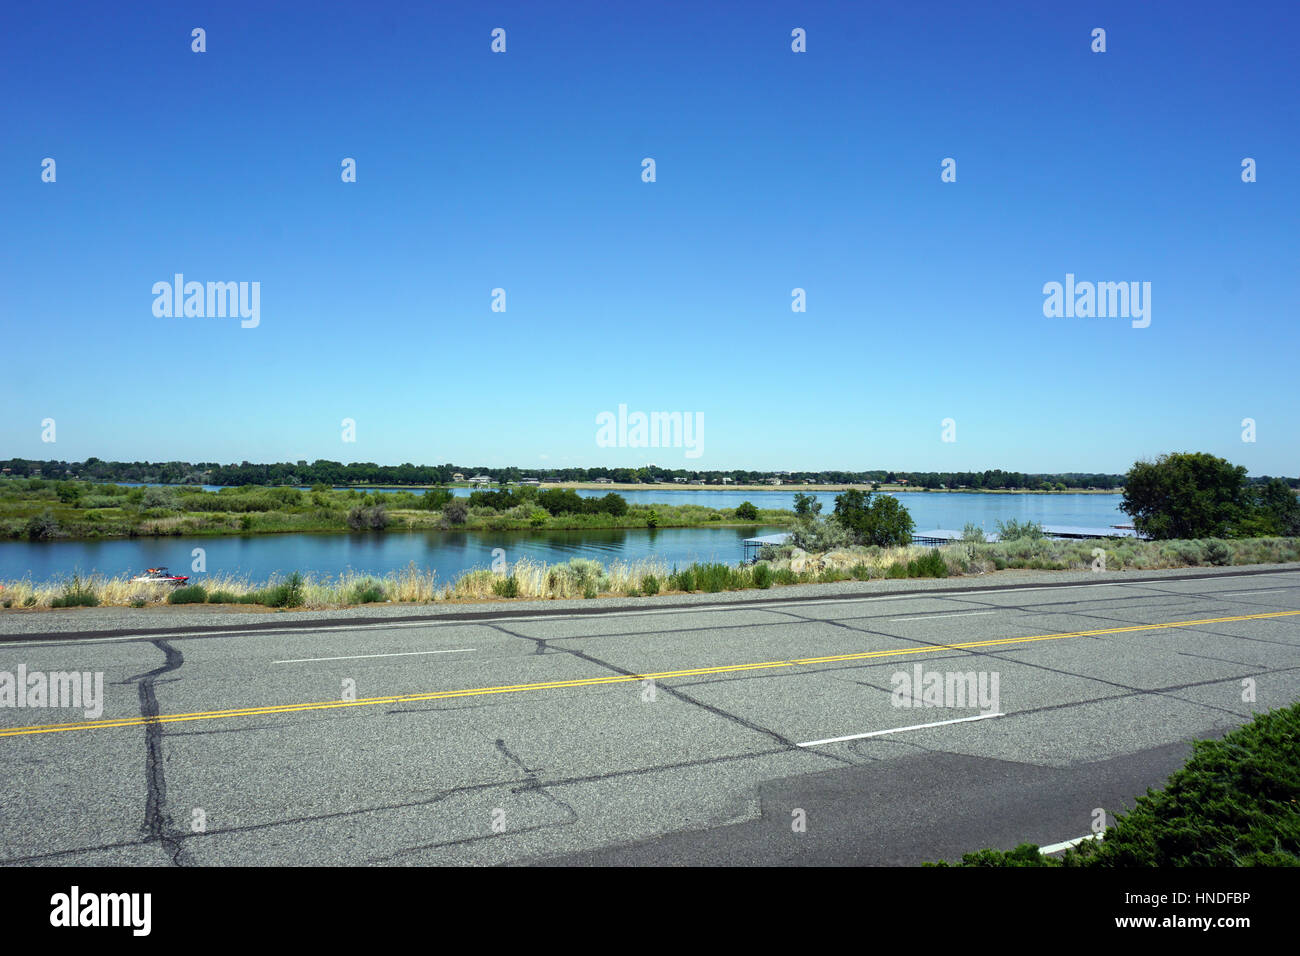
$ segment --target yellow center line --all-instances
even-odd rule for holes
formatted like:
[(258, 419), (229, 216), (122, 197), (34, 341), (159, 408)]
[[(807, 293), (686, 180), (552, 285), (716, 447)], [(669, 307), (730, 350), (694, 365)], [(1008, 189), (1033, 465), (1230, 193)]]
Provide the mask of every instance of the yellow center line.
[(22, 736), (66, 731), (130, 727), (177, 722), (292, 713), (350, 707), (357, 707), (553, 689), (573, 688), (810, 665), (1020, 644), (1073, 638), (1266, 619), (1300, 615), (1300, 609), (1225, 617), (1086, 630), (1065, 633), (1006, 638), (775, 661), (705, 667), (632, 675), (620, 675), (473, 688), (358, 699), (247, 707), (225, 710), (64, 723), (0, 729), (0, 737)]

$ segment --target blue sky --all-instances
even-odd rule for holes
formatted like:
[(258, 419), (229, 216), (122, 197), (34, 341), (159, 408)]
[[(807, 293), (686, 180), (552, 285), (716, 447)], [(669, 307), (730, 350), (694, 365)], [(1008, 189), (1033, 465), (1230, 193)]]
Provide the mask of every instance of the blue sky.
[[(0, 34), (5, 135), (0, 141), (0, 339), (4, 347), (0, 457), (253, 461), (329, 458), (343, 461), (792, 469), (848, 468), (1124, 471), (1137, 458), (1175, 450), (1210, 450), (1261, 474), (1300, 474), (1300, 397), (1296, 389), (1300, 231), (1299, 12), (1289, 3), (901, 4), (796, 3), (440, 3), (321, 9), (315, 4), (7, 5)], [(1069, 273), (1081, 280), (1151, 282), (1151, 326), (1137, 330), (1122, 318), (1044, 318), (1042, 286)], [(260, 281), (260, 320), (154, 317), (152, 286), (180, 272), (190, 281)], [(704, 451), (597, 447), (596, 415), (619, 407), (703, 414)], [(342, 158), (356, 158), (357, 183), (340, 181)], [(792, 28), (807, 30), (807, 53), (790, 51)], [(1258, 182), (1241, 182), (1242, 158), (1257, 160)], [(191, 28), (206, 29), (207, 52), (191, 52)], [(939, 181), (943, 158), (957, 160), (957, 182)], [(807, 313), (791, 312), (793, 288), (806, 289)], [(494, 27), (506, 29), (506, 53), (489, 50)], [(1091, 52), (1093, 27), (1106, 29), (1106, 53)], [(41, 182), (42, 158), (56, 159), (56, 182)], [(642, 158), (655, 158), (657, 182), (641, 181)], [(506, 312), (491, 311), (492, 289), (506, 289)], [(1242, 419), (1256, 420), (1256, 442), (1242, 442)], [(956, 442), (941, 441), (942, 419), (956, 421)], [(356, 420), (356, 442), (342, 441), (342, 419)], [(56, 442), (41, 442), (45, 418), (56, 420)]]

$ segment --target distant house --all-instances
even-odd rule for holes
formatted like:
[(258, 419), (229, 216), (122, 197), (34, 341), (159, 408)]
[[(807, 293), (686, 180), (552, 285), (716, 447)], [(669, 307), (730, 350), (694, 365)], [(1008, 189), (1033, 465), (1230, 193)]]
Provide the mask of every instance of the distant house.
[(530, 478), (526, 478), (522, 479), (520, 483), (523, 485), (536, 486), (540, 485), (540, 479), (534, 477)]
[(562, 479), (558, 477), (551, 476), (551, 477), (542, 478), (542, 482), (547, 483), (561, 483)]
[(495, 481), (491, 476), (485, 475), (475, 475), (468, 480), (471, 485), (487, 485), (491, 484)]
[(771, 485), (778, 486), (782, 484), (782, 479), (778, 477), (772, 477), (767, 479), (767, 483)]
[(461, 473), (454, 473), (451, 479), (455, 482), (462, 482), (465, 480), (465, 476)]
[(595, 479), (595, 483), (602, 484), (612, 484), (612, 479), (605, 477), (600, 477)]
[(684, 477), (674, 477), (673, 481), (676, 483), (680, 483), (684, 484), (687, 483), (688, 479)]

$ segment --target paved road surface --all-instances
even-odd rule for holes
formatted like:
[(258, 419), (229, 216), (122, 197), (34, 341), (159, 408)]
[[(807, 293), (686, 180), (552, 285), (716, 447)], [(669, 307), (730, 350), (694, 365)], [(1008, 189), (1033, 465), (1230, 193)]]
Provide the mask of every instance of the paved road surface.
[[(38, 613), (5, 619), (0, 673), (103, 672), (103, 713), (0, 706), (0, 861), (12, 864), (746, 864), (914, 864), (988, 846), (1060, 843), (1089, 833), (1095, 808), (1121, 811), (1185, 760), (1189, 739), (1220, 734), (1262, 711), (1300, 699), (1300, 569), (1260, 574), (1126, 576), (1043, 588), (946, 582), (946, 591), (834, 596), (835, 585), (788, 601), (710, 606), (726, 596), (589, 613), (476, 609), (471, 619), (359, 621), (346, 616), (302, 627), (293, 615), (217, 616), (230, 630), (85, 635), (12, 633), (94, 628), (96, 610), (71, 620)], [(932, 672), (996, 676), (998, 696), (984, 705), (897, 707), (894, 675)]]

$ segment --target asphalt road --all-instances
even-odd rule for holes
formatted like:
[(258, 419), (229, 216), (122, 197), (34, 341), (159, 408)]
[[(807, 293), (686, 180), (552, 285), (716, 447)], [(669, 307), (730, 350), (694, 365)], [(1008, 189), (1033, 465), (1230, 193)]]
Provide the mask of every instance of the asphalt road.
[[(1214, 736), (1300, 697), (1300, 568), (1257, 574), (1038, 577), (1035, 588), (1024, 575), (894, 593), (899, 583), (754, 594), (571, 608), (493, 606), (405, 615), (237, 615), (119, 617), (97, 610), (4, 616), (0, 655), (0, 862), (23, 865), (432, 864), (915, 864), (989, 846), (1059, 843), (1089, 834), (1097, 811), (1120, 811), (1183, 762), (1193, 738)], [(103, 672), (103, 710), (3, 706), (4, 674)], [(983, 702), (939, 696), (900, 707), (897, 678), (972, 673), (988, 694)]]

